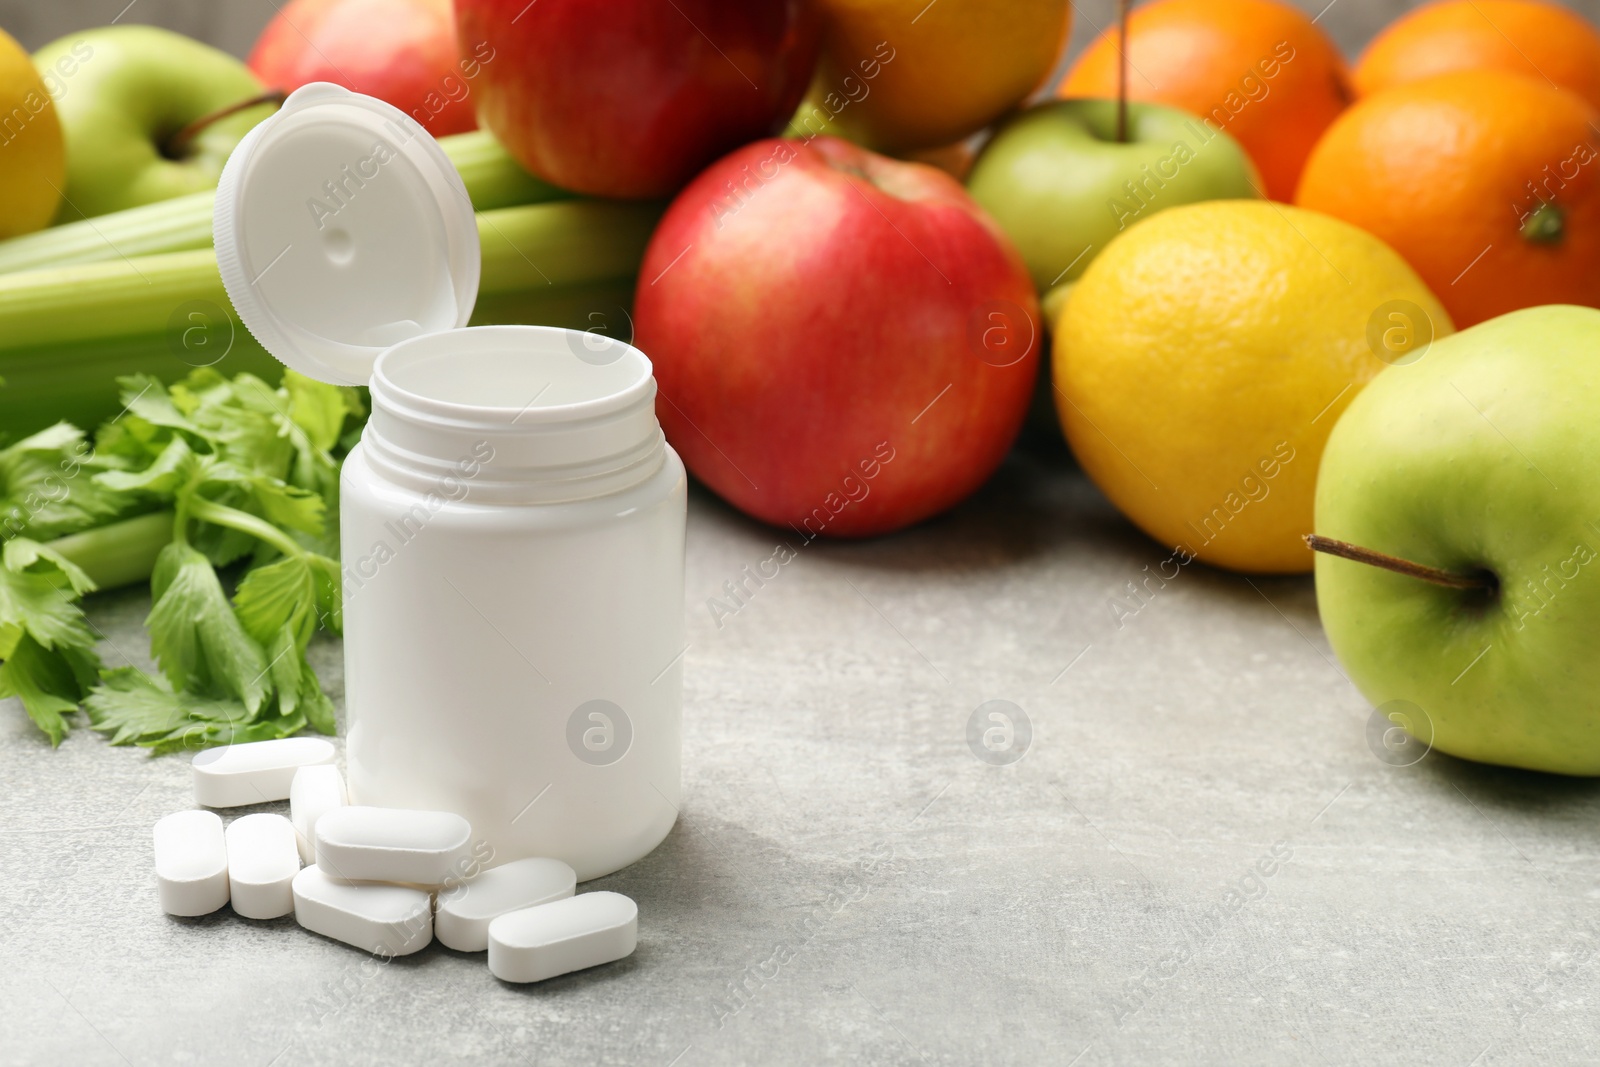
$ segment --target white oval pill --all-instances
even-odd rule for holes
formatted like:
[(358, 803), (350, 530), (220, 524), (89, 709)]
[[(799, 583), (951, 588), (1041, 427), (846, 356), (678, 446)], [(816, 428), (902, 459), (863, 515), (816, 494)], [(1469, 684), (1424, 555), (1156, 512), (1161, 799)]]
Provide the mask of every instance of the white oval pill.
[(317, 821), (315, 849), (319, 865), (332, 876), (340, 879), (414, 883), (434, 887), (469, 870), (470, 824), (461, 816), (446, 812), (357, 806), (341, 807), (324, 813)]
[(292, 821), (297, 834), (302, 859), (308, 864), (315, 862), (314, 827), (321, 815), (347, 803), (346, 787), (337, 767), (331, 764), (322, 764), (297, 768), (291, 783), (289, 795)]
[(613, 892), (592, 892), (501, 915), (490, 922), (488, 933), (488, 967), (492, 974), (507, 982), (533, 982), (624, 958), (634, 951), (637, 941), (637, 906), (630, 898)]
[(317, 865), (302, 869), (293, 883), (295, 915), (300, 925), (312, 931), (374, 953), (391, 956), (406, 955), (420, 950), (432, 941), (432, 906), (430, 894), (420, 889), (376, 883), (350, 883), (331, 878)]
[(511, 862), (483, 872), (474, 878), (439, 894), (435, 917), (435, 936), (445, 947), (464, 952), (480, 952), (488, 948), (488, 928), (491, 921), (500, 915), (573, 896), (577, 879), (573, 868), (558, 859), (529, 858)]
[(332, 744), (322, 738), (293, 737), (218, 747), (197, 753), (191, 762), (196, 803), (213, 808), (241, 806), (288, 799), (294, 772), (301, 766), (334, 763), (335, 753)]
[(188, 809), (161, 818), (154, 826), (154, 854), (159, 900), (163, 911), (176, 916), (197, 916), (211, 913), (226, 904), (229, 898), (228, 862), (222, 821), (214, 812)]
[(226, 831), (231, 902), (235, 912), (248, 919), (269, 919), (288, 914), (293, 910), (292, 884), (300, 868), (300, 858), (293, 825), (281, 815), (266, 813), (244, 815), (232, 821)]

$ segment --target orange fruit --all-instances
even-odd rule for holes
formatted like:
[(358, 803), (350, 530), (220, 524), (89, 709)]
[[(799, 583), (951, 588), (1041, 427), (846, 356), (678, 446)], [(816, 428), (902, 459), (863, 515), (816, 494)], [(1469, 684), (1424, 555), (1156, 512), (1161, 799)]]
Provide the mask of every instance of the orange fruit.
[(805, 136), (827, 131), (884, 152), (901, 153), (950, 145), (987, 126), (1045, 84), (1066, 44), (1071, 25), (1072, 3), (1062, 0), (816, 0), (824, 25), (823, 49), (813, 83), (790, 127), (792, 135)]
[(1352, 73), (1352, 85), (1361, 96), (1443, 73), (1474, 69), (1494, 69), (1540, 77), (1580, 95), (1592, 106), (1600, 109), (1600, 32), (1575, 13), (1543, 0), (1445, 0), (1416, 9), (1392, 23), (1369, 44)]
[(1564, 303), (1600, 306), (1600, 114), (1576, 95), (1538, 79), (1492, 70), (1456, 72), (1386, 90), (1358, 102), (1330, 127), (1307, 162), (1295, 202), (1365, 228), (1397, 250), (1433, 289), (1460, 329), (1527, 305)]
[[(1232, 135), (1250, 155), (1264, 179), (1266, 196), (1285, 201), (1293, 196), (1303, 163), (1320, 135), (1350, 100), (1345, 63), (1334, 45), (1303, 12), (1274, 0), (1158, 0), (1135, 10), (1129, 17), (1128, 94), (1131, 99), (1155, 101), (1190, 111)], [(1115, 97), (1120, 59), (1120, 36), (1114, 28), (1094, 42), (1079, 58), (1057, 91), (1060, 97)]]

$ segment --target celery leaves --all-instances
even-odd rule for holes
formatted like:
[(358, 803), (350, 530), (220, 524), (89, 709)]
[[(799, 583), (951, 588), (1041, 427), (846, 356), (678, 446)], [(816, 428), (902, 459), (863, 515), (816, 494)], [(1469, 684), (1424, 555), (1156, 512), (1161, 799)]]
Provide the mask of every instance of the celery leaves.
[(6, 542), (0, 552), (0, 661), (0, 696), (17, 696), (33, 721), (57, 746), (68, 729), (64, 716), (75, 712), (99, 669), (94, 636), (74, 599), (92, 587), (80, 569), (39, 543), (19, 537)]
[[(206, 367), (168, 387), (149, 375), (121, 379), (124, 412), (99, 429), (92, 444), (75, 428), (61, 424), (0, 451), (0, 582), (0, 696), (18, 696), (37, 725), (58, 744), (80, 704), (111, 744), (138, 744), (157, 752), (284, 736), (307, 727), (333, 733), (334, 710), (307, 659), (307, 648), (319, 628), (338, 632), (341, 615), (336, 519), (340, 455), (355, 441), (365, 411), (358, 390), (324, 385), (289, 372), (278, 389), (246, 373), (228, 378)], [(101, 671), (92, 631), (75, 601), (93, 585), (69, 557), (18, 534), (52, 538), (96, 529), (122, 518), (156, 511), (173, 515), (171, 538), (155, 557), (147, 628), (159, 677), (128, 667)], [(86, 553), (102, 542), (69, 538), (61, 544)]]
[(251, 714), (259, 710), (267, 695), (267, 662), (260, 646), (245, 633), (207, 556), (188, 545), (175, 541), (162, 551), (152, 578), (152, 595), (157, 599), (146, 621), (152, 652), (174, 688), (230, 696), (241, 701)]
[(115, 517), (126, 508), (126, 502), (93, 480), (93, 451), (82, 431), (68, 424), (59, 423), (0, 450), (0, 537), (44, 540), (91, 528)]

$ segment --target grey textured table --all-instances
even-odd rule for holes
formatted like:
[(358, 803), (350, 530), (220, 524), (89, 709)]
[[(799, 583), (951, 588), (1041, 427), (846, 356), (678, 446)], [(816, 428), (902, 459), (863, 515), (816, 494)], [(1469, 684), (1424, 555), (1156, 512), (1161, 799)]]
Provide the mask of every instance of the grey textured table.
[[(865, 543), (796, 545), (797, 557), (718, 626), (706, 602), (783, 539), (697, 492), (690, 513), (684, 810), (667, 842), (635, 866), (595, 883), (639, 900), (641, 947), (629, 960), (528, 988), (500, 984), (475, 957), (434, 947), (386, 965), (283, 920), (173, 919), (158, 911), (150, 868), (150, 825), (191, 801), (185, 762), (110, 747), (81, 730), (53, 753), (10, 704), (0, 711), (0, 1061), (47, 1064), (470, 1062), (562, 1064), (987, 1063), (1515, 1063), (1595, 1061), (1600, 785), (1473, 766), (1435, 754), (1404, 768), (1380, 761), (1366, 739), (1370, 710), (1330, 658), (1307, 579), (1252, 580), (1192, 566), (1118, 627), (1109, 599), (1164, 557), (1061, 460), (1018, 456), (964, 508), (902, 535)], [(1024, 758), (1002, 767), (977, 759), (966, 735), (974, 708), (998, 698), (1022, 707), (1033, 730)], [(109, 659), (144, 653), (145, 597), (129, 592), (95, 604)], [(317, 647), (325, 684), (339, 690), (338, 647)]]

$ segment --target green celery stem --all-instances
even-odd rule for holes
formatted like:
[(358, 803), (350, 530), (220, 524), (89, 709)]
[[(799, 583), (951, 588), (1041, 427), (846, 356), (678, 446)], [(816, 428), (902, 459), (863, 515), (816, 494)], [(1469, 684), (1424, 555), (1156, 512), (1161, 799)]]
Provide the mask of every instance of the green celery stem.
[(438, 143), (461, 176), (476, 212), (527, 204), (542, 203), (571, 198), (573, 194), (528, 174), (487, 131), (480, 130), (438, 138)]
[(179, 305), (189, 301), (206, 301), (222, 309), (229, 307), (212, 250), (207, 249), (0, 275), (0, 350), (14, 351), (81, 341), (113, 341), (143, 335), (161, 335), (168, 327), (168, 319)]
[[(4, 275), (0, 275), (0, 357), (6, 352), (90, 341), (115, 342), (142, 336), (159, 336), (172, 327), (171, 316), (180, 305), (204, 300), (222, 310), (230, 307), (212, 250), (204, 249)], [(505, 208), (477, 215), (482, 257), (480, 293), (493, 294), (541, 286), (562, 286), (636, 274), (651, 232), (663, 209), (656, 203), (572, 200), (556, 203)]]
[(188, 502), (184, 518), (208, 522), (234, 529), (254, 537), (275, 548), (285, 555), (297, 557), (305, 555), (305, 550), (275, 526), (264, 520), (246, 512), (198, 497)]
[(90, 219), (67, 223), (0, 242), (0, 271), (5, 273), (94, 262), (150, 254), (211, 247), (213, 193), (207, 190)]
[[(176, 537), (177, 532), (175, 511), (165, 509), (52, 540), (47, 545), (84, 571), (99, 591), (147, 581), (151, 577), (159, 552)], [(287, 555), (302, 555), (305, 550), (280, 530), (254, 515), (204, 499), (190, 501), (185, 518), (229, 527), (253, 536)]]
[(98, 589), (105, 590), (147, 581), (151, 577), (158, 554), (174, 537), (174, 512), (167, 510), (123, 520), (90, 530), (58, 538), (48, 543), (48, 547), (58, 552), (85, 572)]
[(648, 241), (666, 206), (660, 203), (594, 200), (574, 200), (561, 203), (502, 209), (478, 213), (481, 265), (480, 296), (540, 288), (585, 284), (636, 275)]
[[(0, 274), (211, 248), (214, 191), (203, 191), (0, 241)], [(573, 195), (526, 173), (486, 131), (475, 131), (441, 138), (438, 142), (461, 176), (476, 211), (567, 199)]]

